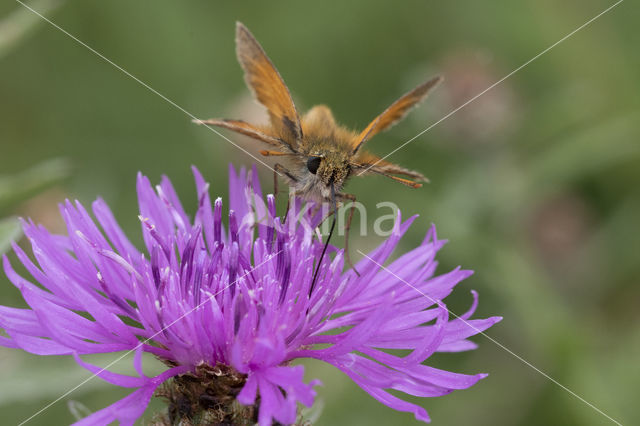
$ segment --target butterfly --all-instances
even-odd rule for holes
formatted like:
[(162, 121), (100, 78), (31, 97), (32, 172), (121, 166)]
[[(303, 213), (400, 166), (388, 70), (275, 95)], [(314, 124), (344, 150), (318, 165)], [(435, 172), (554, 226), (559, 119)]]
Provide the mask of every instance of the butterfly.
[[(282, 157), (287, 166), (276, 162), (274, 170), (286, 180), (294, 194), (304, 199), (319, 202), (330, 201), (335, 215), (337, 203), (348, 200), (355, 201), (355, 195), (343, 193), (342, 189), (349, 178), (355, 175), (367, 175), (376, 174), (388, 177), (411, 188), (419, 188), (426, 179), (422, 174), (387, 161), (362, 149), (366, 142), (379, 133), (385, 131), (404, 118), (409, 111), (423, 100), (433, 88), (441, 82), (442, 78), (438, 76), (421, 84), (398, 99), (379, 115), (362, 132), (355, 132), (337, 123), (330, 109), (324, 105), (316, 105), (303, 115), (299, 115), (288, 88), (277, 70), (253, 34), (239, 21), (236, 26), (236, 51), (238, 60), (243, 70), (246, 83), (256, 99), (266, 108), (269, 116), (269, 123), (260, 125), (248, 123), (242, 120), (222, 119), (194, 120), (194, 122), (228, 129), (265, 143), (269, 147), (259, 152), (265, 156)], [(335, 225), (335, 217), (329, 238)]]

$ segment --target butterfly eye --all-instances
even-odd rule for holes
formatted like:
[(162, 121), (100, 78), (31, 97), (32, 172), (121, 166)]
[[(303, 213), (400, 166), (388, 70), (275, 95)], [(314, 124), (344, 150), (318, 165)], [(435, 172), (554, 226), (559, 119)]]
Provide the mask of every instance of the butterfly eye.
[(321, 162), (321, 157), (310, 157), (307, 162), (307, 167), (309, 171), (310, 172), (315, 175), (316, 174)]

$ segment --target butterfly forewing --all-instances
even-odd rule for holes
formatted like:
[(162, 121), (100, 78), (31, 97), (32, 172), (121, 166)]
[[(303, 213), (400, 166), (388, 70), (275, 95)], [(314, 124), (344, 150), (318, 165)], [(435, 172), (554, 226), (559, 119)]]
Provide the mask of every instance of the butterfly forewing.
[(424, 100), (430, 91), (438, 84), (442, 81), (442, 77), (436, 77), (418, 86), (397, 100), (382, 113), (373, 120), (360, 134), (358, 138), (354, 140), (354, 144), (353, 148), (355, 154), (365, 142), (370, 139), (378, 133), (384, 131), (403, 119), (410, 110)]
[(289, 91), (278, 72), (255, 38), (243, 24), (238, 23), (236, 30), (236, 50), (239, 61), (245, 73), (245, 80), (254, 93), (257, 100), (267, 108), (273, 128), (277, 135), (295, 151), (302, 139), (302, 132), (299, 117)]

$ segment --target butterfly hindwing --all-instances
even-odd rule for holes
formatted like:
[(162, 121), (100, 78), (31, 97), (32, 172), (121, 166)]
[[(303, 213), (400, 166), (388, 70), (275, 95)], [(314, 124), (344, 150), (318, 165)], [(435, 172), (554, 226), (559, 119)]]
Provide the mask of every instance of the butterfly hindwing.
[[(415, 188), (422, 186), (419, 182), (428, 182), (428, 179), (420, 173), (381, 159), (377, 156), (368, 152), (365, 151), (358, 153), (352, 164), (353, 169), (357, 174), (366, 173), (370, 173), (379, 174), (388, 177), (405, 185)], [(413, 180), (401, 178), (393, 175), (405, 176)]]
[(218, 119), (209, 119), (207, 120), (194, 120), (195, 123), (200, 124), (211, 125), (228, 129), (261, 141), (273, 146), (281, 149), (287, 146), (283, 141), (273, 136), (268, 134), (262, 129), (253, 125), (240, 120)]

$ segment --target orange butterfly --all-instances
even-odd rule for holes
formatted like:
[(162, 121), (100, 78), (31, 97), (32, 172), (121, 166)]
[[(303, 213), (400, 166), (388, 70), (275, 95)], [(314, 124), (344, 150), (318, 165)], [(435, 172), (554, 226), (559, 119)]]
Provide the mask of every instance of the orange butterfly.
[[(441, 81), (441, 77), (436, 77), (418, 86), (400, 98), (378, 116), (360, 133), (354, 132), (336, 123), (330, 109), (323, 105), (315, 106), (300, 118), (289, 91), (280, 75), (255, 38), (243, 24), (238, 22), (236, 30), (236, 49), (238, 59), (245, 73), (245, 81), (258, 101), (267, 108), (270, 119), (269, 125), (255, 125), (239, 120), (219, 119), (193, 120), (197, 123), (218, 126), (243, 134), (268, 144), (271, 149), (261, 151), (261, 155), (286, 157), (288, 167), (276, 163), (275, 168), (286, 180), (297, 196), (316, 201), (356, 200), (354, 196), (340, 192), (348, 178), (354, 174), (380, 174), (413, 188), (423, 186), (418, 182), (427, 180), (422, 174), (383, 160), (377, 156), (361, 149), (368, 140), (402, 120), (409, 111), (427, 96), (431, 89)], [(398, 177), (393, 175), (405, 176), (410, 179)]]
[[(275, 163), (275, 171), (286, 179), (294, 194), (309, 200), (331, 202), (334, 218), (328, 238), (318, 264), (322, 261), (336, 223), (337, 201), (356, 200), (355, 196), (341, 192), (346, 180), (354, 174), (381, 174), (412, 188), (418, 188), (423, 185), (418, 182), (427, 180), (422, 174), (383, 160), (377, 156), (360, 149), (369, 139), (397, 123), (441, 81), (441, 77), (436, 77), (418, 86), (400, 98), (378, 116), (360, 133), (354, 132), (336, 123), (330, 109), (323, 105), (314, 106), (304, 116), (300, 117), (289, 92), (280, 75), (258, 42), (245, 26), (238, 22), (236, 29), (236, 54), (245, 74), (245, 80), (257, 100), (267, 108), (271, 124), (255, 125), (239, 120), (222, 119), (194, 120), (194, 122), (226, 128), (268, 144), (271, 149), (260, 151), (263, 156), (281, 156), (287, 160), (287, 167)], [(351, 266), (348, 248), (348, 236), (345, 240), (346, 259)], [(353, 204), (346, 226), (347, 232), (354, 212)], [(312, 291), (320, 268), (316, 268), (311, 286)]]

